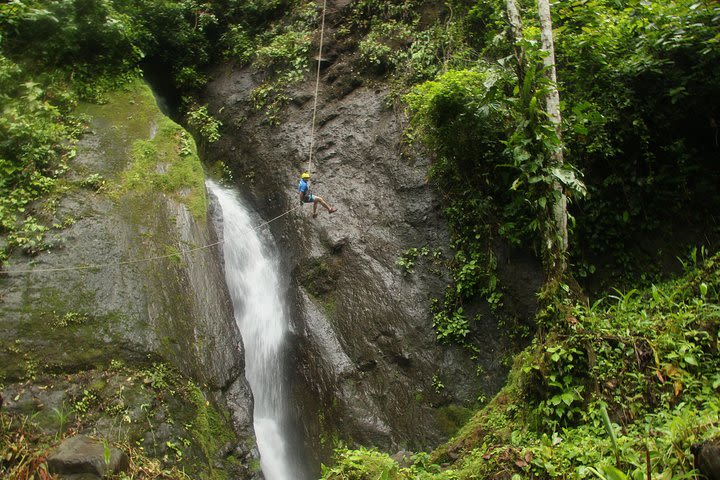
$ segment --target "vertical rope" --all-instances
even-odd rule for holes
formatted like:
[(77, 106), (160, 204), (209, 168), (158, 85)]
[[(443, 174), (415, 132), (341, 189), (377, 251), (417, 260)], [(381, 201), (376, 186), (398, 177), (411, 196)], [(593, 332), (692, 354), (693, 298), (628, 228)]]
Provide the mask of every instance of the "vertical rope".
[(324, 41), (324, 31), (327, 0), (323, 0), (322, 14), (321, 17), (320, 40), (319, 50), (317, 64), (316, 80), (314, 97), (313, 110), (310, 138), (310, 146), (308, 160), (308, 172), (312, 171), (314, 144), (314, 139), (316, 120), (317, 107), (320, 78), (323, 45)]

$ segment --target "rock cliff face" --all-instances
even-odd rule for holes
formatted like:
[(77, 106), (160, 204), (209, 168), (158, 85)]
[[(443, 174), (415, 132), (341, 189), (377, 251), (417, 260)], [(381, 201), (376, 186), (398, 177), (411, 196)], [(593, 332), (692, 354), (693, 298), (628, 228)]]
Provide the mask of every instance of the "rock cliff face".
[[(207, 208), (202, 169), (190, 135), (159, 112), (149, 88), (137, 83), (131, 91), (114, 94), (107, 105), (87, 105), (80, 108), (89, 117), (89, 128), (78, 145), (65, 193), (58, 198), (56, 207), (49, 212), (59, 229), (51, 236), (54, 246), (32, 258), (18, 254), (12, 258), (8, 270), (46, 270), (50, 271), (0, 276), (2, 299), (0, 306), (0, 358), (7, 409), (21, 411), (37, 409), (46, 416), (53, 408), (74, 411), (84, 430), (102, 432), (118, 440), (131, 441), (146, 434), (146, 450), (163, 453), (165, 442), (194, 435), (181, 427), (182, 409), (201, 412), (204, 402), (157, 405), (145, 394), (129, 385), (114, 391), (115, 376), (107, 372), (123, 365), (133, 370), (148, 386), (170, 389), (168, 375), (158, 362), (170, 363), (209, 394), (219, 411), (230, 411), (238, 438), (222, 449), (244, 458), (246, 467), (257, 457), (252, 438), (252, 398), (243, 374), (243, 350), (226, 287), (219, 246), (186, 253), (194, 248), (218, 242)], [(118, 401), (119, 420), (95, 407)], [(62, 374), (84, 375), (86, 382), (70, 380)], [(248, 479), (255, 473), (237, 471)], [(63, 270), (77, 265), (89, 268)]]
[[(216, 70), (205, 95), (213, 112), (223, 121), (223, 138), (207, 150), (208, 158), (225, 162), (268, 220), (298, 206), (295, 188), (300, 171), (312, 171), (311, 190), (339, 209), (332, 216), (320, 207), (317, 219), (310, 218), (311, 205), (293, 211), (270, 224), (272, 231), (283, 247), (286, 273), (291, 276), (295, 338), (290, 360), (294, 373), (294, 389), (308, 439), (317, 453), (321, 439), (333, 436), (390, 450), (407, 447), (417, 449), (432, 447), (453, 431), (455, 406), (470, 407), (481, 394), (491, 395), (502, 386), (507, 370), (499, 361), (509, 342), (500, 333), (496, 319), (487, 319), (477, 360), (461, 349), (437, 344), (432, 326), (431, 299), (442, 296), (448, 280), (443, 261), (424, 258), (410, 275), (395, 263), (406, 249), (426, 247), (443, 259), (451, 256), (441, 197), (427, 185), (426, 176), (430, 160), (421, 154), (403, 152), (401, 141), (404, 117), (385, 103), (386, 91), (363, 86), (337, 63), (323, 71), (317, 117), (316, 152), (312, 165), (308, 165), (314, 81), (293, 88), (293, 100), (279, 116), (276, 126), (269, 123), (262, 112), (254, 111), (250, 93), (261, 81), (251, 68), (237, 69), (227, 66)], [(536, 278), (520, 290), (534, 291)], [(485, 373), (476, 375), (479, 365)]]

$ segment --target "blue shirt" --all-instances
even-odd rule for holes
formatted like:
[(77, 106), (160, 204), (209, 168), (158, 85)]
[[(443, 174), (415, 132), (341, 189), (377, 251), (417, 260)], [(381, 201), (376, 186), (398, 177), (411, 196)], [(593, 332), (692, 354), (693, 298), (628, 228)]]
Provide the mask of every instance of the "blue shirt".
[(308, 193), (309, 189), (309, 184), (304, 179), (300, 179), (300, 181), (298, 185), (298, 191), (303, 193), (306, 194)]

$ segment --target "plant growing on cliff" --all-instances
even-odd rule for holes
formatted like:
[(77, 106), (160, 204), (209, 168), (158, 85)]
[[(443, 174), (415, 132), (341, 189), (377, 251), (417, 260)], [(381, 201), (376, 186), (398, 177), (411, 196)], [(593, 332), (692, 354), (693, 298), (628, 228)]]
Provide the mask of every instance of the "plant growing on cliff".
[(282, 107), (292, 98), (290, 88), (305, 78), (309, 70), (309, 61), (312, 33), (316, 20), (315, 5), (311, 4), (298, 4), (283, 20), (275, 25), (275, 29), (267, 34), (263, 39), (255, 54), (254, 66), (268, 73), (267, 77), (252, 93), (254, 107), (258, 110), (264, 110), (269, 121), (274, 124)]
[(67, 170), (67, 161), (73, 155), (72, 140), (78, 133), (77, 126), (68, 111), (73, 103), (58, 103), (51, 92), (59, 86), (51, 84), (40, 84), (17, 64), (0, 53), (0, 88), (5, 94), (0, 96), (0, 213), (0, 233), (9, 235), (9, 247), (21, 247), (30, 252), (37, 251), (47, 228), (34, 216), (30, 215), (30, 206), (32, 202), (52, 191), (56, 185), (56, 178)]
[(71, 412), (66, 409), (65, 402), (63, 401), (59, 408), (54, 406), (52, 409), (56, 420), (58, 424), (58, 435), (62, 435), (67, 424)]
[(149, 384), (153, 389), (163, 390), (169, 387), (169, 382), (174, 381), (175, 377), (176, 374), (164, 363), (153, 363), (152, 368), (143, 371), (144, 383)]
[[(199, 134), (200, 138), (205, 142), (212, 143), (220, 139), (220, 128), (223, 124), (209, 113), (206, 105), (200, 105), (194, 104), (190, 106), (186, 115), (188, 126)], [(188, 154), (193, 152), (188, 150)]]
[(413, 272), (415, 265), (419, 258), (430, 256), (430, 252), (429, 247), (425, 246), (420, 248), (412, 247), (401, 253), (401, 254), (396, 261), (396, 265), (402, 269), (404, 274), (407, 275)]
[(192, 431), (194, 440), (198, 443), (204, 455), (211, 478), (221, 478), (221, 472), (215, 470), (215, 458), (219, 450), (225, 445), (235, 439), (235, 434), (229, 426), (231, 422), (226, 412), (220, 411), (207, 399), (202, 391), (193, 382), (188, 382), (185, 390), (196, 410), (194, 419), (192, 423)]
[(367, 66), (382, 72), (394, 69), (408, 58), (409, 52), (408, 47), (412, 43), (413, 33), (409, 25), (392, 20), (374, 23), (369, 33), (360, 41), (358, 49), (361, 61)]

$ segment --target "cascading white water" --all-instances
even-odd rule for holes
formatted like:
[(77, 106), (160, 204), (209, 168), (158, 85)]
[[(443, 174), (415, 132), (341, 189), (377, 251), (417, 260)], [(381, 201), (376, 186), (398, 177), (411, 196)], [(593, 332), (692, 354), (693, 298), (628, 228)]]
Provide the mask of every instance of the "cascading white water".
[(288, 413), (282, 366), (282, 349), (288, 327), (284, 301), (279, 282), (277, 257), (253, 228), (251, 217), (234, 191), (208, 180), (207, 187), (217, 198), (222, 210), (226, 279), (235, 310), (235, 318), (241, 332), (246, 352), (246, 375), (254, 396), (254, 426), (261, 458), (262, 470), (267, 480), (291, 480), (297, 477), (287, 447), (288, 432), (283, 431)]

